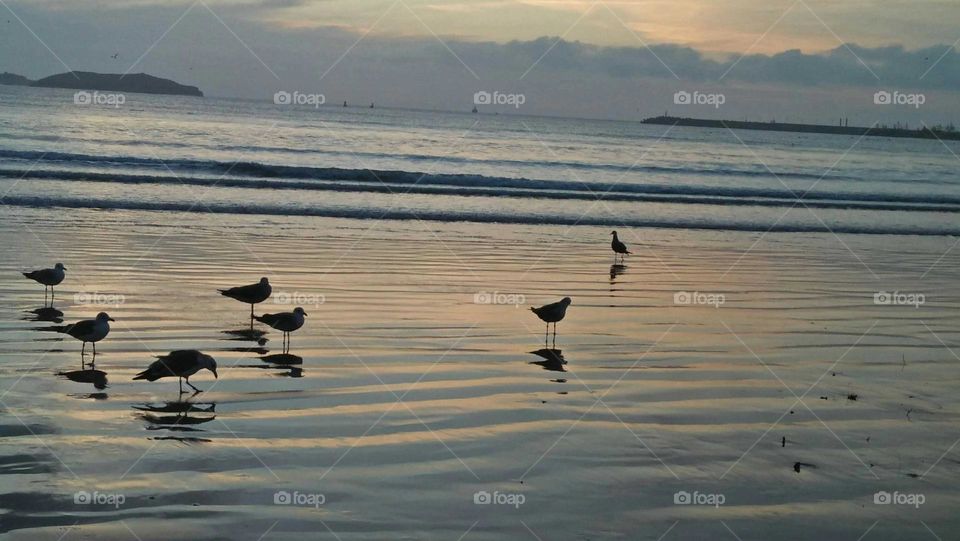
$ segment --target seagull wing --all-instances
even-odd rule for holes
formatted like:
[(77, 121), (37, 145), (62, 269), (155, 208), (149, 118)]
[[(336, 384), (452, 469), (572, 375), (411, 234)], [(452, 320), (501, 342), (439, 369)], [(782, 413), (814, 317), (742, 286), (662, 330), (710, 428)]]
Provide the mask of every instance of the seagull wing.
[(87, 336), (95, 330), (96, 320), (83, 320), (76, 323), (66, 326), (63, 331), (73, 337), (79, 339), (83, 339), (84, 336)]
[(165, 377), (172, 376), (176, 377), (189, 372), (196, 372), (197, 361), (199, 352), (195, 350), (176, 350), (167, 355), (161, 356), (144, 371), (136, 375), (133, 379), (145, 379), (149, 381), (154, 381), (160, 378)]

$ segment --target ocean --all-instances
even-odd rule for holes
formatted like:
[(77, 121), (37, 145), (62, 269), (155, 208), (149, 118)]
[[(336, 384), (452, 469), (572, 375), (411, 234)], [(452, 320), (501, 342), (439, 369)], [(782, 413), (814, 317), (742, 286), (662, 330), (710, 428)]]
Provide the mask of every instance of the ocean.
[[(120, 106), (76, 105), (71, 91), (0, 87), (0, 362), (0, 533), (7, 539), (245, 539), (258, 540), (505, 539), (947, 539), (957, 528), (960, 396), (956, 391), (960, 331), (957, 142), (646, 126), (639, 123), (369, 108), (293, 107), (244, 100), (127, 95)], [(280, 332), (249, 320), (250, 307), (220, 295), (218, 289), (255, 282), (264, 276), (273, 284), (273, 296), (255, 307), (257, 315), (303, 307), (308, 316), (284, 353)], [(218, 360), (218, 379), (204, 370), (189, 380), (205, 392), (180, 395), (177, 380), (133, 381), (157, 356), (179, 349), (199, 349)], [(94, 356), (57, 328), (103, 311), (116, 320)], [(49, 310), (41, 286), (20, 274), (59, 262), (68, 269)], [(544, 325), (528, 308), (572, 298), (555, 340), (545, 346)], [(617, 263), (609, 245), (614, 228), (633, 253)]]

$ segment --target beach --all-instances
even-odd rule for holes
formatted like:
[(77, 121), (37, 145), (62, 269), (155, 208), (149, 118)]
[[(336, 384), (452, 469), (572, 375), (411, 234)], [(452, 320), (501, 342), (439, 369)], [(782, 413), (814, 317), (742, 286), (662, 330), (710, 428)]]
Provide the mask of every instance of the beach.
[[(4, 259), (0, 265), (0, 382), (3, 532), (8, 539), (300, 539), (304, 535), (341, 539), (911, 539), (946, 538), (957, 528), (957, 418), (960, 402), (955, 391), (960, 294), (954, 273), (960, 257), (954, 236), (742, 231), (644, 227), (617, 228), (633, 253), (617, 268), (609, 244), (610, 227), (429, 221), (4, 205), (0, 229)], [(53, 302), (68, 323), (106, 311), (116, 320), (108, 337), (97, 345), (95, 368), (105, 376), (81, 375), (80, 342), (48, 330), (55, 322), (35, 321), (44, 290), (19, 272), (58, 260), (70, 269)], [(244, 339), (250, 306), (220, 296), (216, 289), (270, 278), (274, 295), (256, 313), (306, 309), (305, 326), (292, 334), (290, 356), (279, 356), (280, 333), (257, 323), (267, 342)], [(190, 380), (205, 392), (179, 397), (176, 379), (131, 381), (156, 355), (192, 347), (218, 359), (219, 379), (203, 371)], [(544, 353), (544, 324), (528, 309), (568, 296), (574, 300), (556, 333), (559, 358)]]

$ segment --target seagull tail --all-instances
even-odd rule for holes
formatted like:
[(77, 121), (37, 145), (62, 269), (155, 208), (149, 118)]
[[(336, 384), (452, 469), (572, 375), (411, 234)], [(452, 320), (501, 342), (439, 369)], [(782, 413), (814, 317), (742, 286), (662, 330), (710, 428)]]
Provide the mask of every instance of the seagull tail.
[(154, 381), (158, 378), (152, 376), (149, 370), (144, 370), (132, 378), (134, 380), (143, 380), (145, 379), (149, 381)]

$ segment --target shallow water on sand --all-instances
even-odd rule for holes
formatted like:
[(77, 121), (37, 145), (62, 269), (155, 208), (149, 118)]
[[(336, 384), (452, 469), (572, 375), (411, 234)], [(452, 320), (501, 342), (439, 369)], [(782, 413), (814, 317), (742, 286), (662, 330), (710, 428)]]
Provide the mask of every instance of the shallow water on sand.
[[(0, 529), (12, 539), (301, 539), (303, 534), (338, 539), (860, 539), (944, 538), (957, 529), (960, 399), (955, 391), (960, 351), (956, 239), (649, 230), (620, 231), (635, 253), (622, 267), (613, 267), (607, 229), (156, 213), (133, 211), (3, 209), (0, 238), (5, 257), (0, 263), (0, 483)], [(269, 275), (277, 301), (299, 301), (309, 315), (305, 327), (293, 334), (290, 356), (279, 356), (280, 335), (270, 329), (262, 345), (229, 332), (248, 328), (248, 307), (216, 294), (216, 288), (249, 283)], [(99, 344), (94, 372), (81, 372), (80, 344), (46, 328), (58, 323), (35, 321), (43, 290), (18, 274), (57, 261), (70, 270), (55, 300), (66, 323), (107, 311), (117, 320), (109, 337)], [(201, 349), (217, 358), (220, 377), (199, 373), (192, 382), (207, 392), (178, 400), (177, 381), (131, 381), (158, 354), (185, 348)], [(542, 324), (527, 309), (568, 295), (574, 299), (556, 339), (566, 365), (544, 350)], [(882, 291), (924, 295), (919, 306), (874, 303)], [(923, 497), (922, 505), (873, 503), (878, 491)], [(720, 506), (675, 504), (684, 493)], [(256, 312), (289, 310), (292, 306), (267, 301)], [(78, 490), (103, 503), (75, 503)], [(488, 492), (496, 502), (478, 505)]]

